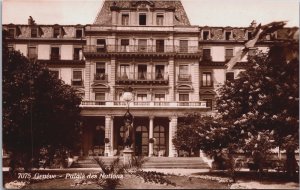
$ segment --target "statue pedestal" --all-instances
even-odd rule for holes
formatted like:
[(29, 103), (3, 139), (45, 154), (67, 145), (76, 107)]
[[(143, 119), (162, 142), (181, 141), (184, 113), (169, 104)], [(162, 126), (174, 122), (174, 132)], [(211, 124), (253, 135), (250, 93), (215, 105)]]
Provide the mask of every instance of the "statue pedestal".
[(125, 148), (123, 151), (123, 159), (124, 165), (131, 165), (133, 157), (133, 153), (134, 153), (132, 149), (130, 148)]

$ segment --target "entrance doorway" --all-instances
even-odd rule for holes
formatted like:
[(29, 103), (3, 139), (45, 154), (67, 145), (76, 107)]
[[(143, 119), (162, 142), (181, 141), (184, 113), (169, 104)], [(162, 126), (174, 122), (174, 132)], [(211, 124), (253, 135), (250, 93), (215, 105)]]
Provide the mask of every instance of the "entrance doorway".
[(149, 135), (148, 128), (145, 126), (138, 126), (136, 127), (135, 136), (135, 154), (138, 156), (147, 156), (148, 154), (148, 145)]

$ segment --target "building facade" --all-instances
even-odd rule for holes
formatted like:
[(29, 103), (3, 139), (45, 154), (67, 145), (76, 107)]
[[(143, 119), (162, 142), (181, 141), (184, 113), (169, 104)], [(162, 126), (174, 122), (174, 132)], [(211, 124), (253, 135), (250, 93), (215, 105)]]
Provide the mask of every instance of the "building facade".
[[(67, 84), (72, 85), (82, 97), (82, 149), (84, 155), (96, 154), (106, 156), (122, 155), (124, 130), (123, 123), (123, 116), (126, 111), (126, 105), (122, 98), (124, 88), (130, 86), (133, 90), (134, 99), (130, 104), (130, 111), (134, 117), (133, 125), (134, 129), (134, 151), (136, 155), (151, 156), (165, 156), (174, 157), (182, 155), (175, 148), (172, 141), (176, 131), (178, 121), (188, 113), (198, 112), (209, 113), (214, 110), (215, 98), (217, 94), (216, 89), (223, 85), (226, 80), (233, 80), (247, 65), (247, 56), (237, 63), (232, 70), (227, 71), (226, 64), (235, 53), (244, 47), (244, 43), (252, 38), (255, 22), (249, 27), (201, 27), (191, 25), (183, 6), (179, 0), (167, 1), (161, 1), (105, 0), (93, 24), (83, 25), (38, 25), (29, 17), (27, 25), (11, 24), (3, 25), (3, 29), (8, 31), (8, 47), (17, 50), (32, 59), (45, 63), (53, 73)], [(285, 28), (267, 36), (265, 40), (258, 43), (256, 48), (249, 51), (250, 55), (255, 49), (266, 51), (274, 39), (287, 38), (288, 31), (293, 29)], [(148, 143), (151, 138), (155, 143)]]

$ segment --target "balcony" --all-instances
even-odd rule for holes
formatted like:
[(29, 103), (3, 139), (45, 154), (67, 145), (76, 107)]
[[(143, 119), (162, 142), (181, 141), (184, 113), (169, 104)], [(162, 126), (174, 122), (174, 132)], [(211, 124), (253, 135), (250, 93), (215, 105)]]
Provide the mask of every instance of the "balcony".
[(189, 74), (179, 74), (178, 77), (178, 81), (191, 81), (191, 75)]
[(50, 54), (50, 60), (60, 60), (60, 55), (58, 54)]
[(102, 81), (100, 82), (108, 81), (108, 75), (104, 73), (96, 73), (94, 76), (94, 81)]
[[(210, 108), (208, 107), (207, 106), (206, 101), (178, 101), (174, 102), (164, 101), (134, 101), (129, 103), (130, 108), (140, 108), (144, 107), (149, 108), (181, 108), (179, 107), (186, 108)], [(82, 101), (80, 106), (83, 107), (117, 107), (115, 108), (122, 107), (127, 107), (126, 103), (123, 101)]]
[(99, 46), (93, 45), (86, 45), (88, 46), (84, 46), (83, 53), (87, 56), (98, 56), (102, 55), (103, 56), (108, 54), (106, 53), (110, 53), (113, 54), (118, 53), (120, 57), (121, 56), (128, 55), (136, 55), (138, 56), (143, 55), (162, 56), (166, 56), (170, 54), (174, 55), (181, 55), (185, 54), (194, 55), (200, 56), (200, 51), (198, 47), (199, 46), (192, 46), (184, 47), (168, 45), (161, 46), (151, 45), (107, 45), (104, 47), (99, 48)]
[(143, 72), (145, 73), (131, 72), (124, 72), (122, 73), (117, 73), (116, 82), (120, 84), (132, 84), (134, 83), (139, 84), (143, 84), (147, 83), (152, 84), (168, 84), (168, 73), (160, 74), (160, 75), (156, 73), (151, 73)]

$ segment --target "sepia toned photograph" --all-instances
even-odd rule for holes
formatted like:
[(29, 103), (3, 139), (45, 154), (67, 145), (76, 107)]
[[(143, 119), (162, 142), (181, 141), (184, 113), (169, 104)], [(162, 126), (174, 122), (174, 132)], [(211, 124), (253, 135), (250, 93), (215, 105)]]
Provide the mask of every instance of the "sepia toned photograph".
[(3, 0), (2, 7), (2, 188), (9, 189), (299, 189), (299, 0), (7, 0)]

